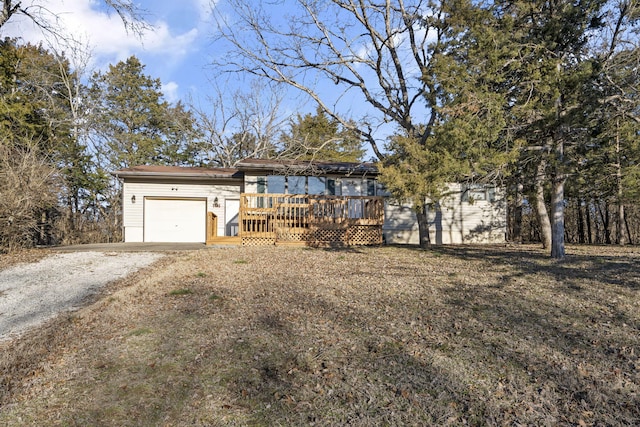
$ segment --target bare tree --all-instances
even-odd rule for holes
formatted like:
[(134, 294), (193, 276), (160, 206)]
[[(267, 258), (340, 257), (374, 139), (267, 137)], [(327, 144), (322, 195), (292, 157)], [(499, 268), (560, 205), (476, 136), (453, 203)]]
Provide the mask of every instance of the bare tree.
[[(0, 15), (0, 29), (15, 16), (25, 16), (45, 32), (50, 34), (57, 38), (66, 39), (65, 31), (59, 24), (57, 15), (47, 8), (45, 0), (40, 3), (36, 2), (26, 6), (19, 0), (2, 0)], [(139, 8), (133, 0), (103, 0), (104, 4), (118, 15), (126, 29), (132, 33), (139, 35), (150, 28), (148, 23), (145, 20), (145, 12)]]
[[(637, 130), (640, 124), (640, 102), (638, 98), (640, 91), (640, 43), (638, 36), (637, 18), (640, 8), (637, 2), (632, 0), (619, 0), (608, 22), (606, 37), (600, 41), (606, 48), (601, 55), (602, 63), (600, 89), (604, 92), (599, 98), (603, 117), (597, 118), (606, 120), (610, 125), (608, 138), (613, 146), (613, 162), (606, 167), (613, 169), (611, 174), (615, 179), (615, 197), (617, 208), (617, 243), (623, 246), (626, 242), (624, 227), (626, 223), (624, 200), (626, 194), (624, 163), (635, 165), (638, 156), (633, 154), (633, 142), (637, 137)], [(623, 136), (626, 132), (627, 138)]]
[[(380, 147), (390, 134), (400, 134), (408, 141), (414, 141), (424, 153), (432, 136), (438, 113), (436, 83), (432, 76), (432, 60), (438, 52), (442, 35), (439, 4), (426, 0), (388, 0), (377, 2), (354, 0), (296, 0), (288, 3), (284, 16), (280, 2), (261, 2), (258, 6), (250, 0), (228, 0), (234, 12), (230, 14), (219, 2), (213, 13), (217, 28), (216, 42), (221, 46), (231, 46), (230, 51), (215, 64), (224, 70), (248, 73), (301, 92), (314, 101), (321, 110), (347, 130), (355, 133), (365, 141), (380, 160), (395, 162)], [(395, 188), (399, 198), (412, 202), (418, 218), (421, 248), (430, 246), (427, 219), (428, 199), (438, 200), (440, 185), (420, 186), (425, 191), (413, 192), (402, 191), (409, 185), (398, 184)], [(421, 174), (410, 170), (407, 174), (417, 177)], [(447, 180), (444, 173), (437, 178)]]
[(58, 187), (55, 169), (51, 167), (47, 159), (42, 157), (39, 149), (32, 147), (26, 147), (19, 149), (13, 148), (9, 142), (3, 139), (0, 143), (0, 197), (0, 251), (8, 251), (18, 248), (31, 246), (38, 241), (39, 234), (46, 235), (39, 227), (48, 222), (46, 218), (47, 212), (56, 206)]
[[(423, 79), (433, 51), (428, 46), (438, 35), (428, 29), (427, 21), (434, 13), (428, 1), (387, 0), (383, 2), (367, 2), (355, 0), (297, 0), (287, 7), (288, 14), (282, 16), (281, 4), (261, 2), (258, 6), (251, 0), (229, 0), (234, 15), (222, 9), (213, 9), (217, 26), (217, 40), (221, 45), (230, 44), (233, 50), (216, 64), (227, 70), (246, 72), (301, 91), (314, 100), (323, 111), (343, 126), (360, 134), (380, 159), (384, 158), (376, 130), (388, 123), (392, 123), (410, 136), (425, 140), (429, 137), (435, 117), (433, 109), (425, 108), (425, 100), (435, 102), (428, 81)], [(337, 102), (352, 101), (359, 109), (350, 113), (336, 110)], [(358, 117), (347, 117), (349, 113)]]
[(202, 138), (201, 148), (203, 157), (200, 163), (222, 167), (231, 167), (244, 158), (258, 158), (273, 157), (277, 150), (277, 139), (285, 120), (281, 115), (282, 93), (253, 80), (248, 86), (248, 90), (239, 90), (227, 95), (219, 86), (215, 95), (209, 99), (210, 104), (207, 109), (192, 105), (191, 109), (196, 114), (199, 128)]

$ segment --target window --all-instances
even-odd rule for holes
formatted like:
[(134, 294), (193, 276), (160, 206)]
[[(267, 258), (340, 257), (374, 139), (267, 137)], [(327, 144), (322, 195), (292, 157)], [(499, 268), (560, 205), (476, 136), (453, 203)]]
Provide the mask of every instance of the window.
[[(257, 193), (262, 194), (263, 194), (267, 192), (267, 181), (265, 177), (257, 177)], [(256, 207), (261, 208), (263, 208), (265, 203), (264, 198), (265, 197), (258, 197), (256, 200)]]
[(288, 176), (288, 194), (306, 194), (306, 176)]
[(462, 201), (464, 202), (473, 203), (481, 201), (495, 202), (495, 187), (490, 187), (485, 185), (479, 184), (468, 184), (462, 186)]
[(330, 195), (339, 196), (342, 194), (341, 191), (341, 184), (339, 179), (331, 178), (327, 178), (327, 194)]
[(257, 193), (263, 194), (261, 193), (266, 193), (267, 188), (266, 185), (266, 181), (265, 177), (257, 177)]
[(268, 193), (273, 194), (285, 194), (285, 177), (278, 175), (268, 175), (267, 178), (267, 187)]
[(308, 178), (308, 194), (317, 195), (321, 195), (325, 194), (326, 186), (326, 178), (322, 177), (316, 177), (312, 176)]
[(376, 194), (376, 183), (374, 179), (368, 179), (366, 180), (367, 188), (367, 196), (375, 196)]
[[(329, 195), (334, 196), (351, 195), (358, 196), (362, 195), (373, 196), (377, 194), (381, 194), (382, 188), (375, 178), (346, 178), (315, 176), (303, 176), (269, 175), (256, 177), (256, 192), (260, 194), (279, 194), (302, 195), (306, 194), (315, 195)], [(466, 193), (463, 197), (467, 197)]]

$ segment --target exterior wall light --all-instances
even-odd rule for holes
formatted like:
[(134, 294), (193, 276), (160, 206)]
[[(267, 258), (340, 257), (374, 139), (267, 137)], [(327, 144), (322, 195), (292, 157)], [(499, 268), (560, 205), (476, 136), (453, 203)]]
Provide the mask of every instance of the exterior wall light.
[(136, 196), (134, 195), (132, 195), (131, 199), (131, 203), (134, 204), (136, 203)]
[(215, 197), (213, 201), (213, 206), (217, 208), (218, 207), (220, 207), (219, 202), (219, 201), (218, 197)]

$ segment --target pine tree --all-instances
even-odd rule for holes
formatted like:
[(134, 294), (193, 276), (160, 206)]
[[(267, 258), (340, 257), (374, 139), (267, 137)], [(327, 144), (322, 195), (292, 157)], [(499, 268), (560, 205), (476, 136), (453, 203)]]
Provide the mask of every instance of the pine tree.
[(179, 164), (187, 162), (185, 151), (194, 132), (193, 121), (189, 113), (180, 105), (173, 107), (163, 99), (160, 80), (144, 74), (144, 65), (133, 55), (125, 61), (109, 67), (108, 71), (95, 73), (92, 78), (90, 91), (93, 110), (93, 126), (98, 142), (97, 147), (106, 160), (106, 167), (112, 170), (146, 164)]
[[(447, 36), (442, 50), (444, 55), (437, 62), (434, 75), (444, 94), (441, 103), (445, 112), (449, 110), (459, 114), (459, 120), (449, 120), (445, 124), (461, 134), (459, 141), (472, 142), (478, 135), (488, 141), (495, 137), (495, 141), (505, 147), (506, 154), (514, 147), (523, 146), (520, 170), (532, 163), (538, 166), (531, 168), (541, 224), (550, 223), (551, 256), (555, 258), (564, 258), (564, 186), (576, 165), (576, 151), (588, 138), (587, 118), (593, 106), (587, 93), (596, 73), (595, 62), (589, 59), (589, 38), (602, 27), (601, 17), (605, 3), (599, 0), (563, 1), (554, 2), (536, 1), (498, 1), (480, 4), (469, 1), (454, 2), (445, 6)], [(545, 188), (550, 189), (552, 220), (546, 220)], [(466, 71), (470, 78), (459, 78)], [(484, 124), (485, 120), (492, 122), (494, 126)]]
[(284, 145), (282, 154), (287, 157), (308, 160), (312, 159), (317, 160), (358, 162), (364, 154), (361, 137), (352, 130), (346, 129), (336, 120), (328, 117), (321, 108), (317, 108), (315, 115), (309, 114), (296, 116), (290, 123), (290, 130), (281, 137)]
[(36, 71), (46, 74), (45, 68), (58, 65), (50, 58), (46, 58), (46, 54), (42, 48), (31, 45), (19, 46), (15, 39), (4, 39), (0, 44), (0, 134), (4, 136), (5, 143), (10, 143), (19, 148), (34, 145), (45, 152), (52, 150), (55, 143), (55, 134), (49, 125), (48, 116), (55, 114), (51, 106), (57, 106), (55, 102), (47, 104), (45, 96), (51, 95), (55, 99), (55, 87), (46, 86), (46, 83), (33, 78)]

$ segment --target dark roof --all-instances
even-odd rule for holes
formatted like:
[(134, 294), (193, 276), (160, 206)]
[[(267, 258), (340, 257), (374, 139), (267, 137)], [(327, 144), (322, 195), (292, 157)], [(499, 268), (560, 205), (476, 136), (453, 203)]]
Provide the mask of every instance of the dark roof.
[(378, 169), (374, 163), (336, 162), (312, 161), (299, 160), (269, 159), (255, 159), (251, 158), (242, 160), (236, 165), (239, 170), (246, 171), (270, 171), (282, 173), (297, 174), (318, 174), (333, 173), (349, 175), (378, 175)]
[(216, 168), (169, 166), (137, 166), (121, 169), (111, 174), (119, 178), (143, 178), (152, 179), (175, 178), (201, 180), (243, 180), (243, 172), (269, 172), (293, 175), (320, 175), (330, 173), (345, 175), (378, 175), (378, 170), (374, 163), (331, 162), (323, 162), (296, 160), (248, 159), (244, 159), (238, 163), (236, 168)]
[(216, 168), (194, 167), (168, 166), (133, 166), (135, 167), (121, 169), (112, 173), (115, 176), (121, 178), (141, 177), (148, 178), (156, 178), (160, 179), (169, 177), (174, 178), (185, 178), (201, 180), (208, 180), (212, 179), (221, 180), (242, 180), (243, 177), (241, 172), (234, 168)]

